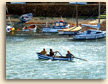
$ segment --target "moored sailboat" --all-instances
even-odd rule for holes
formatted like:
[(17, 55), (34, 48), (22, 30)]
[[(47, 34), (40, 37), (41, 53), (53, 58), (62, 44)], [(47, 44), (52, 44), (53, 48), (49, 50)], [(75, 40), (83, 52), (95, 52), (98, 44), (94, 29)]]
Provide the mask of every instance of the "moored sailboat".
[(66, 29), (58, 30), (58, 34), (61, 35), (75, 35), (83, 28), (80, 26), (78, 26), (78, 4), (82, 5), (86, 5), (86, 3), (84, 2), (70, 2), (70, 4), (75, 4), (76, 6), (76, 26), (72, 27), (68, 29)]
[(82, 40), (96, 39), (104, 38), (106, 36), (106, 32), (100, 30), (96, 30), (90, 29), (89, 30), (82, 32), (84, 33), (80, 33), (78, 34), (73, 36), (73, 39)]
[(104, 31), (99, 30), (100, 28), (100, 1), (99, 4), (99, 11), (98, 20), (98, 24), (97, 25), (93, 25), (83, 24), (80, 25), (94, 28), (98, 29), (96, 30), (91, 29), (86, 31), (85, 31), (81, 33), (77, 33), (79, 34), (73, 36), (73, 39), (81, 40), (92, 39), (98, 39), (106, 37), (106, 32)]

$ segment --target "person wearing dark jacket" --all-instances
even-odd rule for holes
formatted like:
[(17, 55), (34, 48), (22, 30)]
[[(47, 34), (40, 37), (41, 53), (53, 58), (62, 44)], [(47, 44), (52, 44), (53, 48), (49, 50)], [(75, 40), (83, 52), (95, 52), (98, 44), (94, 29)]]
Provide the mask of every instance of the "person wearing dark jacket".
[(50, 49), (49, 56), (54, 56), (54, 53), (55, 53), (58, 51), (54, 52), (53, 51), (54, 50)]

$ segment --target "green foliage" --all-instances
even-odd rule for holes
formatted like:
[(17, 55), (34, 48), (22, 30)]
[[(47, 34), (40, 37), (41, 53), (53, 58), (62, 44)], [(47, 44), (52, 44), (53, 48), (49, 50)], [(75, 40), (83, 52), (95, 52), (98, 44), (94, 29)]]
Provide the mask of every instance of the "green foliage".
[(100, 18), (102, 19), (106, 19), (106, 15), (101, 15)]

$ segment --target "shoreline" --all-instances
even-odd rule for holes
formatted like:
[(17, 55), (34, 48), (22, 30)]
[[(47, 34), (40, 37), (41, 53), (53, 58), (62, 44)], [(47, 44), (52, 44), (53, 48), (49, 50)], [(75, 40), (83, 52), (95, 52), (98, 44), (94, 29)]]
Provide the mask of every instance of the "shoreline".
[[(54, 23), (52, 22), (56, 21), (60, 21), (61, 19), (61, 17), (52, 17), (54, 18), (48, 17), (34, 17), (29, 21), (24, 24), (33, 24), (31, 23), (36, 24), (46, 24), (46, 22)], [(85, 24), (89, 23), (90, 24), (94, 24), (98, 23), (98, 19), (90, 18), (92, 19), (87, 19), (79, 18), (78, 21), (79, 24)], [(76, 22), (76, 18), (62, 18), (63, 20), (69, 24), (75, 24)], [(13, 17), (12, 15), (11, 22), (20, 22), (19, 18), (13, 18)], [(100, 23), (101, 23), (107, 19), (100, 19)], [(9, 22), (8, 18), (7, 20), (6, 18), (6, 22)], [(20, 17), (20, 16), (19, 15), (19, 17)]]
[[(19, 28), (21, 30), (26, 24), (26, 26), (32, 24), (36, 24), (37, 25), (39, 30), (41, 30), (41, 28), (46, 26), (46, 22), (50, 21), (48, 22), (51, 22), (47, 25), (51, 25), (55, 22), (53, 21), (60, 21), (61, 19), (61, 17), (54, 17), (53, 19), (49, 17), (45, 18), (45, 17), (42, 18), (38, 17), (34, 17), (29, 21), (27, 22), (22, 24), (22, 26), (20, 25), (17, 24), (17, 25), (14, 24), (15, 27), (16, 25), (15, 29)], [(84, 24), (95, 25), (98, 23), (98, 19), (86, 19), (88, 20), (82, 19), (78, 19), (78, 25)], [(71, 18), (63, 18), (64, 21), (68, 23), (66, 24), (70, 24), (70, 26), (75, 26), (76, 24), (76, 19), (74, 18), (75, 19)], [(106, 19), (100, 19), (100, 30), (105, 31), (106, 31)], [(19, 19), (17, 18), (13, 18), (12, 16), (11, 22), (14, 23), (21, 23)], [(83, 27), (81, 31), (82, 32), (89, 29), (95, 29), (93, 28), (87, 27)], [(8, 21), (10, 20), (6, 19), (6, 23), (10, 22)], [(39, 31), (40, 33), (42, 32), (40, 31)], [(21, 28), (19, 27), (21, 26)]]

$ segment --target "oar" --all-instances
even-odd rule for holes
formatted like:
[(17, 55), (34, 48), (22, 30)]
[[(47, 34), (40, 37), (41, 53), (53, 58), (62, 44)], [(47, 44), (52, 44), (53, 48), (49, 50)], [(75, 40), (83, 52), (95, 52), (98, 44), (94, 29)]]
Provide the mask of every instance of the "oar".
[(62, 56), (62, 55), (58, 50), (57, 52)]
[(72, 54), (73, 56), (73, 58), (79, 59), (84, 61), (88, 61), (87, 60), (76, 57)]
[(88, 61), (87, 60), (79, 58), (74, 56), (74, 58), (79, 59), (84, 61)]
[(52, 60), (53, 62), (55, 55), (56, 57), (57, 52), (56, 52), (54, 56), (53, 54), (53, 58)]

